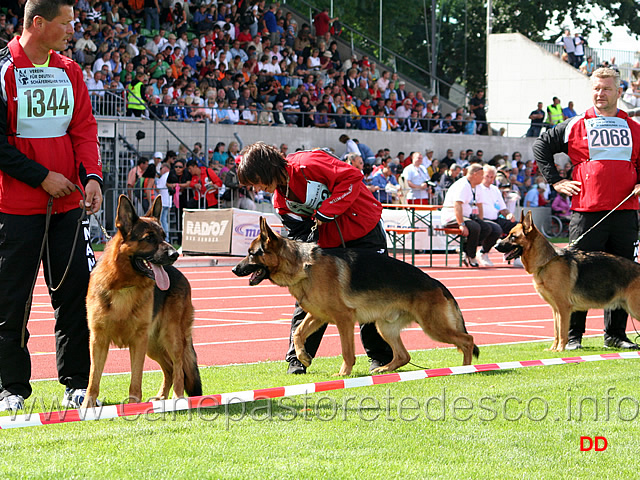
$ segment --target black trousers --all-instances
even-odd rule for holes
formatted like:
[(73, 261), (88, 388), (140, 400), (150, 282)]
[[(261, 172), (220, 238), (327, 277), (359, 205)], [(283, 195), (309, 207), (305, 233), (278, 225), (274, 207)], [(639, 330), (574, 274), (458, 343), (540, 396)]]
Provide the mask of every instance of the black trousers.
[[(381, 337), (376, 328), (375, 323), (360, 324), (360, 334), (362, 343), (365, 351), (368, 357), (379, 361), (383, 364), (389, 363), (393, 357), (393, 351), (386, 341)], [(383, 254), (387, 254), (386, 234), (381, 223), (379, 223), (371, 232), (357, 240), (346, 242), (345, 246), (348, 248), (362, 248), (371, 249)], [(290, 338), (289, 348), (284, 359), (289, 362), (297, 359), (293, 342), (293, 334), (305, 317), (307, 313), (296, 303), (291, 323)], [(318, 330), (309, 336), (305, 342), (305, 349), (311, 357), (315, 357), (326, 328), (327, 328), (327, 323)]]
[[(482, 253), (488, 253), (495, 244), (502, 233), (500, 227), (495, 223), (478, 219), (470, 219), (464, 216), (464, 223), (469, 232), (464, 245), (464, 251), (468, 258), (475, 259), (478, 246), (482, 246)], [(458, 227), (458, 224), (455, 220), (446, 224), (445, 227), (450, 228)]]
[[(56, 359), (59, 382), (70, 388), (86, 388), (89, 374), (90, 362), (85, 301), (90, 271), (96, 263), (90, 243), (89, 222), (86, 218), (78, 233), (78, 239), (69, 272), (62, 286), (55, 292), (50, 291), (60, 283), (71, 254), (71, 250), (81, 211), (77, 209), (66, 213), (52, 215), (48, 235), (48, 252), (45, 248), (43, 268), (55, 316)], [(14, 393), (28, 398), (32, 391), (30, 384), (31, 362), (27, 343), (29, 332), (25, 331), (25, 345), (21, 346), (24, 315), (31, 285), (39, 267), (37, 262), (45, 229), (45, 215), (12, 215), (0, 213), (0, 289), (3, 293), (0, 297), (0, 399)]]
[[(602, 251), (633, 260), (635, 259), (635, 249), (638, 238), (638, 213), (633, 210), (622, 210), (614, 212), (578, 242), (577, 248), (584, 251)], [(572, 241), (588, 230), (609, 212), (572, 212), (569, 228), (569, 236)], [(620, 338), (626, 338), (627, 313), (624, 309), (604, 310), (604, 330), (605, 336)], [(570, 324), (569, 339), (581, 339), (585, 331), (587, 311), (581, 311), (572, 313)]]

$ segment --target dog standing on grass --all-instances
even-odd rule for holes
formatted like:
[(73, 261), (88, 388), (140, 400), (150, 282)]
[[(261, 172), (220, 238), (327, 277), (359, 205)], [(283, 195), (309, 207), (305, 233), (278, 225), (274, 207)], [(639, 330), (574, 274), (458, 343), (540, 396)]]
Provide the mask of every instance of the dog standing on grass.
[(90, 332), (90, 347), (91, 365), (88, 389), (82, 408), (96, 406), (100, 383), (110, 344), (129, 348), (131, 363), (131, 379), (128, 401), (137, 402), (142, 400), (142, 377), (145, 354), (160, 364), (163, 372), (163, 381), (157, 395), (157, 399), (167, 399), (173, 384), (174, 397), (183, 397), (185, 390), (189, 396), (202, 396), (202, 387), (192, 338), (193, 310), (190, 285), (182, 273), (172, 266), (179, 254), (165, 239), (165, 234), (159, 222), (162, 209), (161, 198), (157, 197), (146, 216), (139, 217), (129, 199), (122, 194), (119, 199), (116, 219), (117, 233), (108, 243), (96, 267), (91, 273), (87, 297), (87, 313)]
[(331, 323), (337, 326), (340, 335), (343, 363), (338, 375), (349, 375), (355, 362), (354, 322), (367, 323), (374, 322), (380, 334), (393, 350), (393, 358), (390, 363), (373, 370), (377, 373), (395, 370), (409, 363), (410, 356), (401, 339), (399, 332), (413, 322), (418, 323), (424, 332), (436, 341), (453, 344), (463, 353), (463, 365), (471, 364), (472, 357), (480, 354), (472, 336), (467, 333), (462, 315), (457, 303), (445, 286), (415, 267), (391, 257), (367, 250), (341, 249), (326, 251), (314, 244), (294, 241), (282, 237), (271, 230), (265, 219), (260, 217), (260, 235), (251, 243), (248, 256), (232, 269), (237, 276), (251, 276), (249, 283), (255, 286), (268, 277), (275, 285), (286, 286), (307, 314), (293, 335), (297, 358), (308, 368), (313, 358), (304, 350), (305, 339), (323, 324)]
[(530, 211), (525, 216), (522, 212), (520, 222), (510, 231), (509, 235), (496, 245), (496, 250), (505, 254), (505, 259), (510, 260), (520, 257), (527, 272), (533, 275), (534, 286), (539, 295), (552, 307), (554, 320), (554, 339), (550, 351), (564, 351), (568, 340), (571, 313), (575, 311), (586, 311), (592, 308), (622, 308), (635, 318), (640, 320), (640, 265), (628, 259), (602, 252), (584, 252), (572, 249), (558, 250), (535, 228)]

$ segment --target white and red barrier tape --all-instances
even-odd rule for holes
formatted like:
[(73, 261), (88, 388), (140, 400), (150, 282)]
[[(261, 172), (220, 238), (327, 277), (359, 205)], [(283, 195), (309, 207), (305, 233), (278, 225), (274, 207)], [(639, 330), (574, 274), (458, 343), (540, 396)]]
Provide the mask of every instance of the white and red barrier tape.
[(92, 409), (81, 409), (7, 416), (0, 417), (0, 429), (7, 429), (94, 420), (98, 420), (145, 414), (174, 412), (202, 408), (208, 408), (267, 399), (286, 397), (336, 390), (424, 379), (426, 378), (530, 367), (555, 365), (618, 359), (633, 359), (640, 358), (640, 351), (633, 351), (575, 357), (506, 362), (421, 370), (343, 379), (238, 392), (131, 404), (123, 404), (99, 407)]

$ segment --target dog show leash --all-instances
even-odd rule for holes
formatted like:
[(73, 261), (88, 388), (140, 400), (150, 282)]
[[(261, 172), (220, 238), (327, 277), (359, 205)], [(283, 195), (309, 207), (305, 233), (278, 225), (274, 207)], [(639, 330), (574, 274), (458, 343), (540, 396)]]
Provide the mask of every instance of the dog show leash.
[(566, 248), (570, 248), (574, 246), (586, 235), (590, 232), (601, 223), (610, 215), (621, 206), (635, 194), (633, 190), (628, 196), (624, 198), (621, 202), (597, 222), (587, 230), (584, 232), (577, 238), (571, 242)]
[[(26, 329), (28, 320), (33, 300), (33, 294), (37, 280), (40, 264), (43, 258), (45, 249), (48, 245), (48, 233), (51, 219), (53, 203), (53, 196), (50, 196), (47, 206), (44, 234), (36, 266), (36, 270), (24, 311), (23, 324), (21, 336), (21, 346), (23, 349), (25, 345)], [(82, 207), (82, 212), (78, 220), (77, 226), (74, 235), (74, 239), (70, 255), (63, 275), (58, 285), (54, 287), (49, 288), (50, 292), (56, 292), (62, 285), (66, 279), (72, 262), (74, 253), (76, 249), (78, 237), (82, 223), (88, 215), (86, 209)], [(86, 197), (82, 188), (76, 184), (75, 187), (81, 194), (84, 206), (86, 201)], [(105, 235), (110, 238), (95, 213), (91, 213), (96, 219), (100, 227)], [(51, 275), (50, 255), (47, 255), (47, 266)]]

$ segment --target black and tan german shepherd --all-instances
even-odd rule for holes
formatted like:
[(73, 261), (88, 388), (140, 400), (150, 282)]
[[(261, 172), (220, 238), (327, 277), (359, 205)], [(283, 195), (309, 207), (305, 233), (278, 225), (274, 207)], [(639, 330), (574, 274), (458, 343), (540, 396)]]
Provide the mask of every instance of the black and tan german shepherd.
[(525, 215), (521, 213), (521, 220), (495, 248), (505, 254), (505, 260), (511, 260), (520, 257), (527, 272), (533, 275), (534, 287), (541, 297), (552, 307), (554, 320), (554, 339), (550, 351), (563, 351), (568, 341), (571, 312), (576, 311), (585, 311), (593, 308), (624, 309), (636, 319), (640, 319), (640, 265), (628, 259), (601, 252), (584, 252), (572, 249), (558, 250), (535, 228), (530, 211)]
[(408, 363), (410, 356), (400, 337), (400, 331), (415, 321), (434, 340), (455, 345), (463, 354), (463, 364), (468, 365), (479, 352), (472, 336), (467, 333), (461, 312), (456, 301), (446, 287), (417, 268), (388, 256), (365, 250), (347, 249), (325, 251), (315, 244), (299, 242), (284, 238), (271, 230), (265, 219), (260, 217), (260, 234), (251, 244), (248, 255), (232, 271), (239, 276), (251, 275), (249, 283), (254, 286), (267, 278), (276, 285), (285, 286), (308, 314), (296, 330), (293, 337), (297, 357), (307, 367), (312, 359), (303, 348), (307, 337), (325, 323), (336, 324), (340, 335), (343, 363), (338, 375), (349, 375), (355, 362), (354, 337), (354, 324), (375, 322), (378, 332), (393, 349), (393, 358), (390, 363), (376, 369), (376, 373), (394, 370)]
[(174, 397), (183, 397), (185, 390), (189, 396), (202, 396), (202, 386), (192, 339), (193, 309), (189, 282), (172, 264), (178, 259), (178, 252), (165, 240), (165, 235), (158, 220), (162, 210), (161, 198), (157, 197), (146, 216), (140, 218), (126, 195), (120, 195), (116, 219), (117, 232), (107, 245), (96, 267), (91, 273), (87, 297), (87, 310), (90, 339), (91, 368), (87, 393), (82, 408), (95, 406), (98, 397), (100, 383), (110, 344), (129, 348), (131, 361), (131, 381), (129, 391), (129, 401), (136, 402), (142, 399), (142, 376), (145, 353), (160, 364), (164, 378), (157, 395), (157, 399), (167, 399), (173, 384)]

